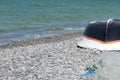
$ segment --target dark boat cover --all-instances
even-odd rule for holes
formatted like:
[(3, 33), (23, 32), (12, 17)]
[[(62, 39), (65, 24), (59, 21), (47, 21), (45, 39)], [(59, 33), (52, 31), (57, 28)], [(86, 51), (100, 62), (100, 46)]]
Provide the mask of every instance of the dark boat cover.
[(92, 38), (107, 42), (108, 41), (120, 40), (120, 19), (109, 19), (108, 21), (104, 22), (96, 22), (88, 24), (88, 25), (85, 30), (84, 32), (84, 36), (85, 35)]

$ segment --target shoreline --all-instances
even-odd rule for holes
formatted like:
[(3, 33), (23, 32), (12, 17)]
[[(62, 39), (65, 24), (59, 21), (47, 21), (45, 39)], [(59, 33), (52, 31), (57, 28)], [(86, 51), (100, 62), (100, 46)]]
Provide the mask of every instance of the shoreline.
[(18, 41), (10, 42), (12, 43), (2, 44), (0, 45), (0, 49), (14, 48), (15, 47), (26, 46), (30, 45), (41, 44), (50, 43), (57, 42), (70, 39), (72, 38), (79, 37), (81, 36), (84, 30), (81, 29), (80, 31), (65, 33), (66, 34), (61, 34), (53, 36), (42, 37), (35, 39), (30, 39)]

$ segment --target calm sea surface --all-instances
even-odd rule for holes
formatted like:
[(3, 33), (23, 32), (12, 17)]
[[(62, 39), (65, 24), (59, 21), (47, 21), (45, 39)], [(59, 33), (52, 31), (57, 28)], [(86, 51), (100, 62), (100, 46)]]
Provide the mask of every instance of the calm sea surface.
[(83, 28), (91, 21), (97, 20), (95, 21), (105, 20), (111, 18), (119, 18), (120, 14), (120, 0), (0, 0), (0, 43), (4, 42), (8, 42), (21, 39), (34, 37), (45, 36), (49, 34), (53, 34), (60, 33), (65, 30), (65, 33), (67, 29), (67, 31), (78, 30), (79, 28)]

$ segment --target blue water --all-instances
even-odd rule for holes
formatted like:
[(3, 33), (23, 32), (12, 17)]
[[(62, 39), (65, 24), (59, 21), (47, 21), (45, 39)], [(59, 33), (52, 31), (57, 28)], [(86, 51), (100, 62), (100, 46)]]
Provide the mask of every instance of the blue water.
[(119, 6), (120, 0), (0, 0), (0, 39), (6, 39), (9, 35), (9, 38), (13, 38), (12, 39), (17, 37), (18, 38), (29, 34), (30, 32), (30, 35), (34, 33), (34, 35), (37, 29), (37, 34), (42, 34), (48, 32), (60, 31), (66, 29), (71, 30), (71, 29), (75, 30), (79, 28), (83, 28), (91, 21), (96, 20), (96, 21), (109, 19), (110, 18), (119, 18), (120, 13), (120, 9)]

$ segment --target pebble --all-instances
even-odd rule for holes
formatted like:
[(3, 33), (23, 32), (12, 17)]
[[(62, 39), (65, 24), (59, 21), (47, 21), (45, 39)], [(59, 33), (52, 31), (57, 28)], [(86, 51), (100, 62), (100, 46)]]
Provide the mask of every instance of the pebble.
[(57, 42), (48, 43), (44, 44), (39, 44), (31, 45), (16, 47), (8, 49), (1, 49), (0, 54), (0, 80), (83, 80), (85, 79), (80, 79), (80, 75), (82, 75), (83, 74), (86, 67), (88, 65), (91, 63), (94, 63), (98, 57), (96, 54), (100, 54), (100, 51), (96, 50), (87, 49), (83, 49), (77, 48), (76, 41), (77, 43), (80, 39), (80, 37), (75, 37), (77, 38), (72, 38), (70, 39)]

